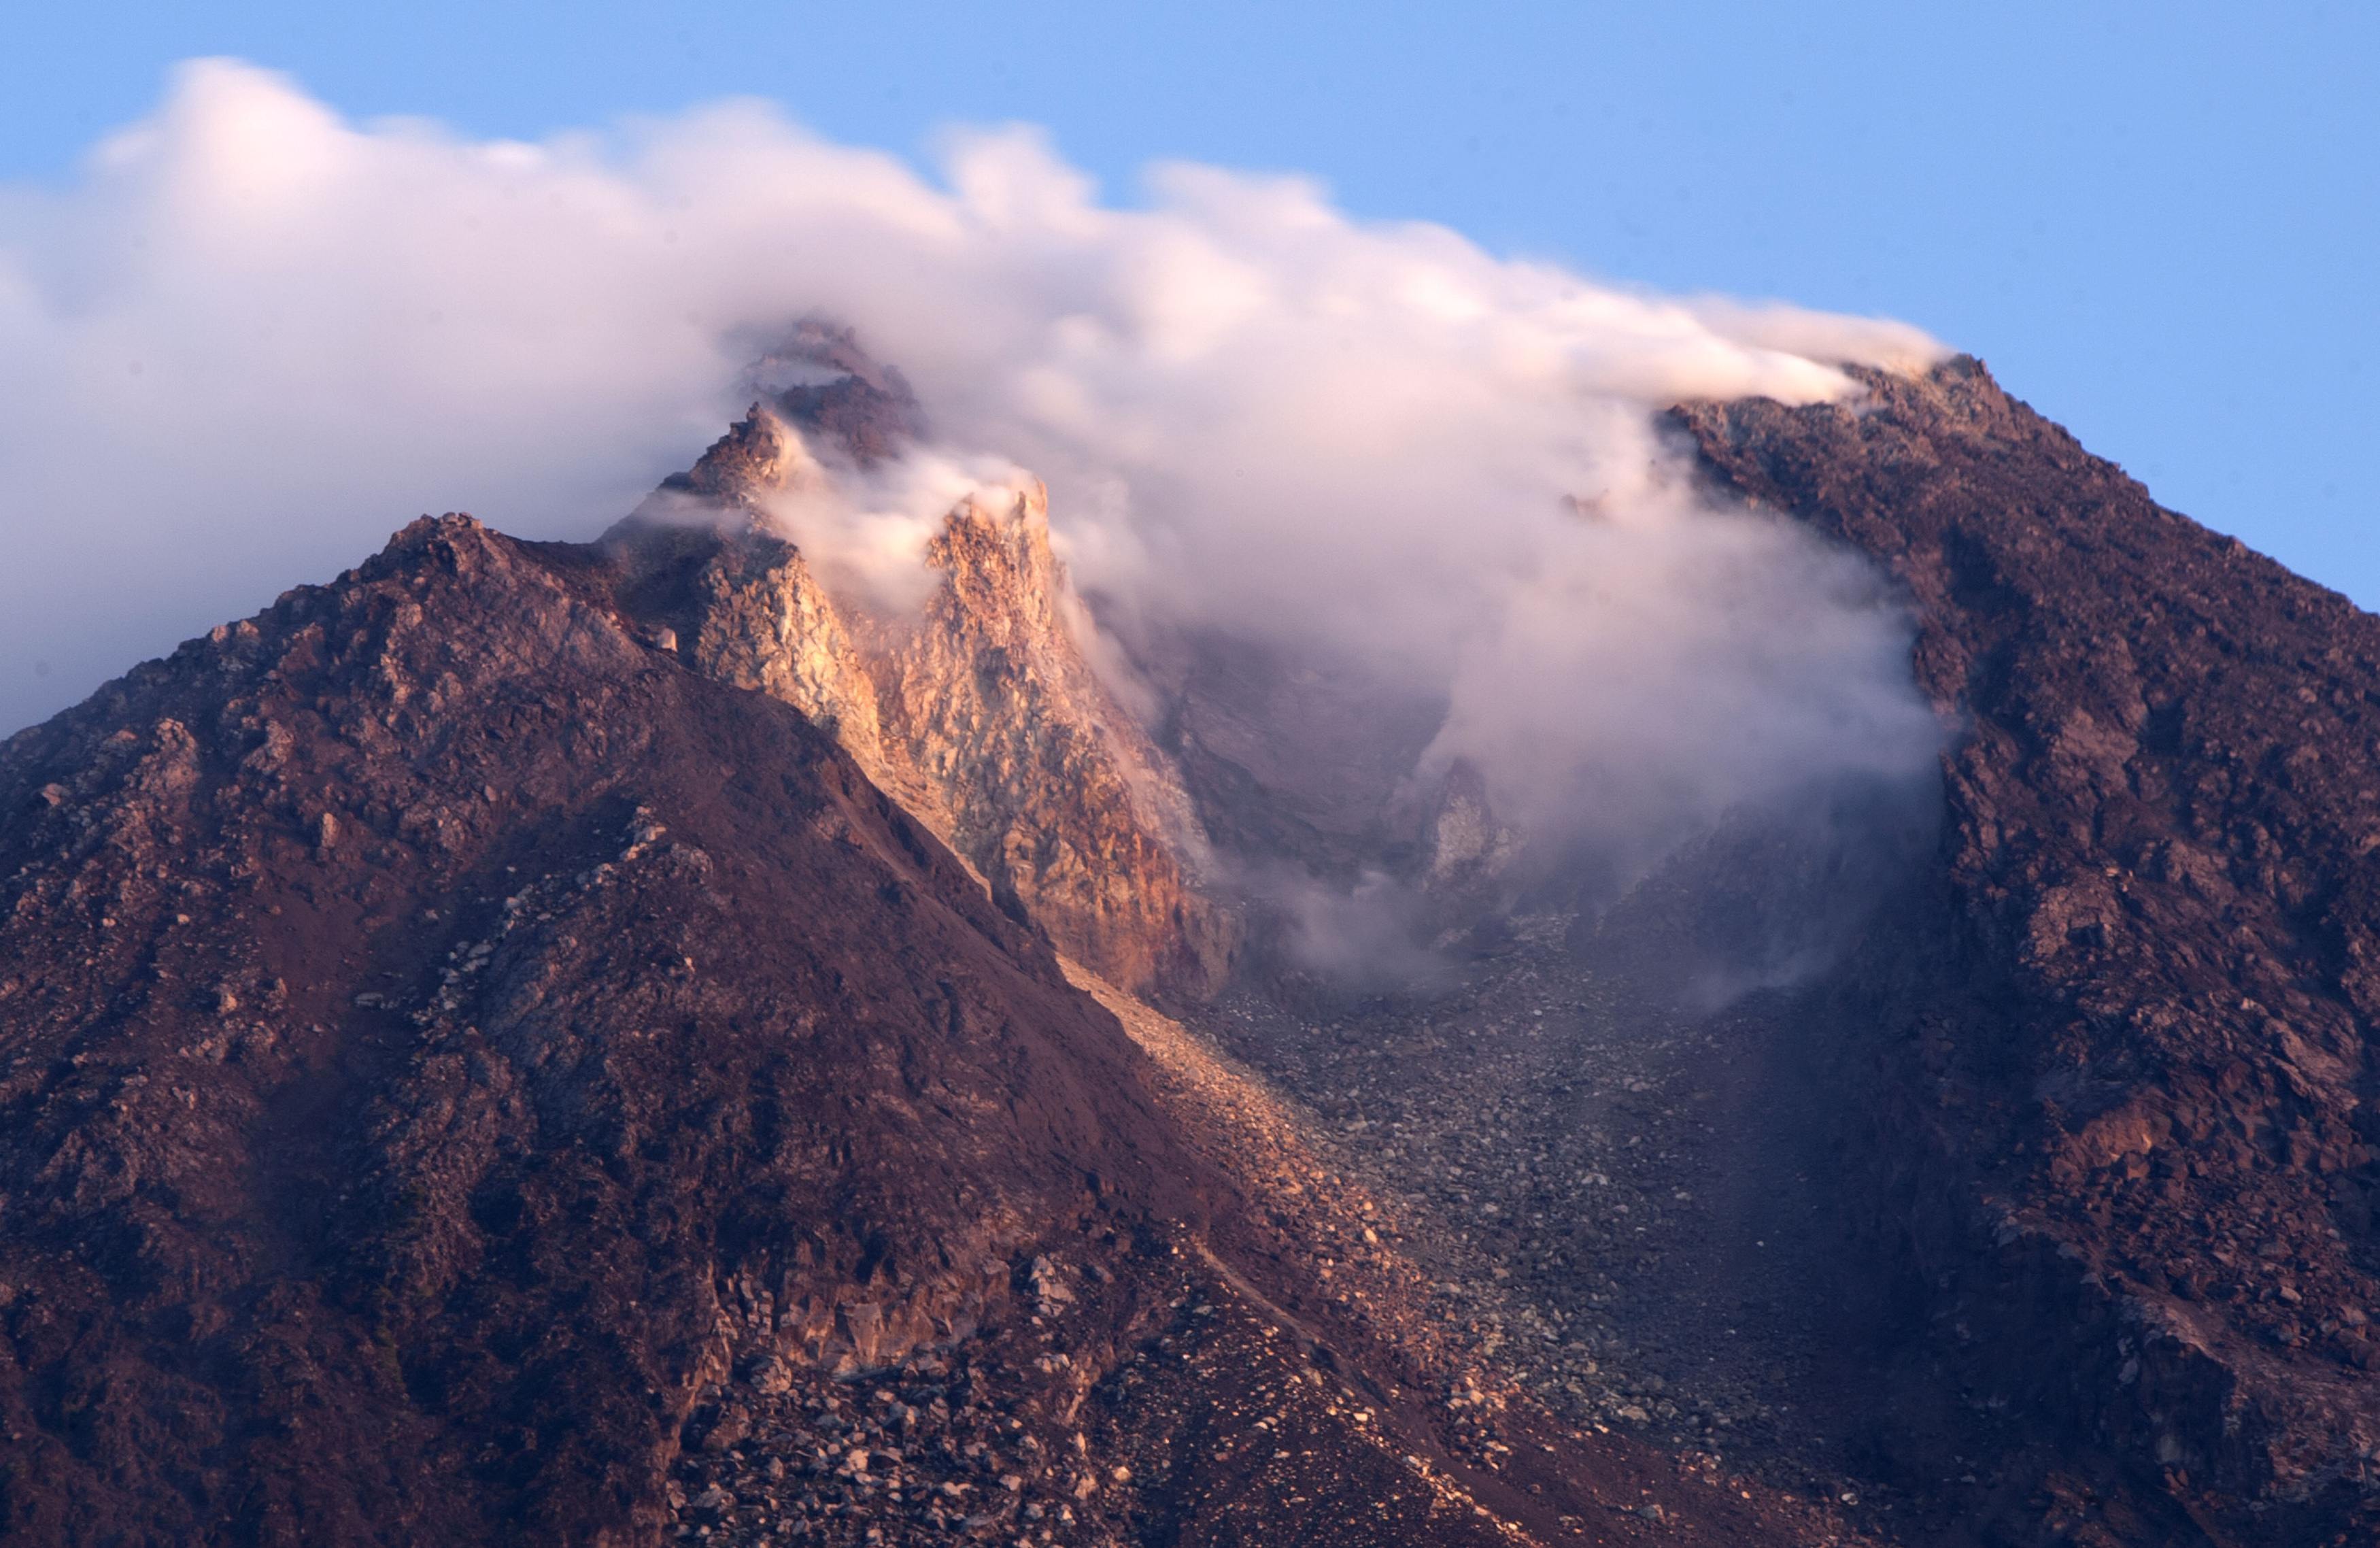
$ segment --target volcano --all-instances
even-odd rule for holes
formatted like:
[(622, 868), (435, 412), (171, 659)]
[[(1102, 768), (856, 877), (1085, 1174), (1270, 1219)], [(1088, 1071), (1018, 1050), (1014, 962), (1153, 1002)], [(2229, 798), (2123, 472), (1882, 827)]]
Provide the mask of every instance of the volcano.
[[(2380, 1532), (2376, 1131), (2363, 1099), (2380, 927), (2380, 622), (2169, 510), (1960, 357), (1917, 375), (1858, 368), (1852, 403), (1682, 403), (1664, 430), (1711, 493), (1863, 556), (1912, 618), (1912, 676), (1946, 729), (1926, 788), (1838, 799), (1826, 836), (1747, 816), (1616, 882), (1535, 862), (1475, 769), (1407, 778), (1443, 707), (1229, 636), (1143, 637), (1120, 668), (1053, 544), (1038, 485), (963, 501), (933, 537), (926, 601), (899, 616), (868, 603), (768, 519), (824, 455), (853, 467), (897, 456), (925, 421), (901, 377), (825, 332), (797, 341), (808, 365), (637, 513), (589, 543), (523, 543), (459, 515), (419, 520), (359, 567), (143, 665), (0, 751), (0, 1520), (12, 1542), (73, 1543), (2348, 1543)], [(1389, 878), (1428, 974), (1351, 985), (1283, 945), (1299, 922), (1268, 866), (1351, 892)]]

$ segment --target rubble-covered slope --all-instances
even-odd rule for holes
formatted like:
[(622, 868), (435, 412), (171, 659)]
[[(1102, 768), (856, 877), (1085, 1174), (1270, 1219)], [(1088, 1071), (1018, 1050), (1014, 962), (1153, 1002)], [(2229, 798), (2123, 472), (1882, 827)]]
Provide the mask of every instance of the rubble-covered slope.
[(1146, 1095), (1130, 1045), (928, 835), (795, 713), (686, 671), (578, 597), (524, 550), (461, 518), (419, 524), (362, 571), (152, 664), (0, 751), (0, 1111), (4, 1111), (0, 1404), (11, 1438), (0, 1481), (8, 1532), (18, 1541), (629, 1541), (661, 1518), (662, 1471), (694, 1396), (727, 1361), (722, 1286), (745, 1286), (789, 1355), (829, 1370), (961, 1335), (1007, 1298), (1013, 1256), (1056, 1233), (1110, 1242), (1197, 1212), (1189, 1167)]
[[(2171, 512), (1961, 359), (1916, 380), (1870, 373), (1864, 402), (1791, 408), (1765, 401), (1687, 407), (1674, 417), (1716, 481), (1870, 555), (1905, 587), (1917, 616), (1919, 684), (1957, 723), (1937, 860), (1820, 993), (1812, 1023), (1837, 1049), (1849, 1210), (1904, 1286), (1918, 1365), (1933, 1360), (1929, 1401), (2007, 1412), (2048, 1457), (2047, 1517), (2081, 1541), (2317, 1542), (2376, 1518), (2368, 1501), (2380, 1428), (2375, 1140), (2368, 1030), (2380, 1010), (2380, 619)], [(2153, 1530), (2113, 1526), (2056, 1476), (2095, 1456), (2179, 1512)]]
[(0, 744), (0, 1536), (33, 1543), (654, 1543), (665, 1541), (1442, 1543), (1802, 1542), (1806, 1509), (1567, 1429), (1527, 1407), (1449, 1406), (1427, 1356), (1330, 1293), (1314, 1240), (1262, 1206), (1263, 1168), (1217, 1165), (1234, 1142), (1065, 977), (1043, 940), (994, 908), (961, 865), (796, 709), (698, 672), (615, 602), (618, 574), (587, 547), (519, 544), (451, 517), (417, 523), (363, 567), (138, 669), (78, 708)]

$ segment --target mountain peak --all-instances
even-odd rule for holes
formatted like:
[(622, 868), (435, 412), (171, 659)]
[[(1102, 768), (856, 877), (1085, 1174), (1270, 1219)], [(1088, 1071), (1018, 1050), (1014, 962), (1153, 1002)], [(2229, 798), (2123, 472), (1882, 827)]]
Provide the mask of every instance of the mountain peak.
[[(968, 861), (1002, 905), (1032, 920), (1088, 969), (1126, 988), (1200, 998), (1220, 987), (1236, 932), (1227, 910), (1199, 887), (1205, 841), (1176, 774), (1093, 668), (1085, 646), (1097, 630), (1051, 547), (1046, 490), (1037, 480), (977, 489), (953, 503), (915, 560), (928, 591), (914, 611), (890, 612), (871, 597), (839, 594), (772, 516), (771, 497), (809, 480), (827, 495), (840, 470), (809, 457), (804, 430), (759, 405), (685, 474), (663, 484), (668, 504), (621, 524), (604, 542), (625, 568), (620, 592), (627, 606), (669, 634), (698, 670), (789, 701), (837, 737), (866, 771)], [(856, 370), (848, 379), (881, 393)]]

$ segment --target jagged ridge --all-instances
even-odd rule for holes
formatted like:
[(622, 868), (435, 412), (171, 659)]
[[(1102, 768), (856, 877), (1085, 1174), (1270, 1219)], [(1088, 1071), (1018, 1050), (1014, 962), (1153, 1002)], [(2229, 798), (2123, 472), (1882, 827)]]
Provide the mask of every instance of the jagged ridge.
[(1231, 917), (1198, 884), (1204, 839), (1171, 767), (1090, 669), (1079, 637), (1091, 628), (1050, 549), (1045, 495), (1034, 489), (1003, 505), (972, 499), (952, 510), (923, 557), (941, 579), (917, 616), (890, 616), (830, 594), (802, 554), (758, 515), (767, 492), (816, 472), (797, 426), (759, 405), (675, 484), (701, 497), (711, 526), (632, 518), (606, 540), (626, 572), (621, 595), (664, 626), (701, 671), (784, 699), (832, 731), (876, 781), (901, 799), (984, 877), (996, 897), (1100, 975), (1130, 988), (1198, 999), (1220, 985), (1237, 934)]

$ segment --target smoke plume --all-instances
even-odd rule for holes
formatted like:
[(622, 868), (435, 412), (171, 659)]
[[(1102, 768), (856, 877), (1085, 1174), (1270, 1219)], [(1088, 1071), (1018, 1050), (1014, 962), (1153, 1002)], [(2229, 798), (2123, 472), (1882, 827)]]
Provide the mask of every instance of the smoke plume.
[(530, 143), (469, 141), (421, 121), (348, 124), (283, 79), (233, 61), (185, 65), (156, 115), (100, 144), (69, 186), (0, 192), (0, 464), (12, 562), (0, 572), (0, 727), (44, 715), (146, 654), (351, 561), (415, 513), (461, 507), (523, 536), (591, 536), (740, 412), (739, 376), (795, 318), (834, 318), (914, 384), (929, 440), (858, 492), (786, 516), (799, 540), (901, 597), (936, 518), (970, 489), (1046, 480), (1056, 541), (1111, 628), (1211, 628), (1366, 661), (1451, 706), (1425, 763), (1468, 759), (1514, 821), (1653, 855), (1728, 809), (1837, 776), (1888, 776), (1925, 765), (1937, 732), (1908, 684), (1905, 626), (1864, 569), (1789, 528), (1698, 496), (1654, 431), (1654, 413), (1679, 398), (1763, 395), (1798, 403), (1855, 396), (1839, 362), (1921, 367), (1940, 350), (1908, 326), (1773, 307), (1664, 299), (1484, 251), (1446, 228), (1352, 220), (1310, 182), (1178, 165), (1153, 169), (1143, 203), (1117, 208), (1025, 128), (953, 137), (933, 177), (883, 153), (827, 143), (755, 102)]

